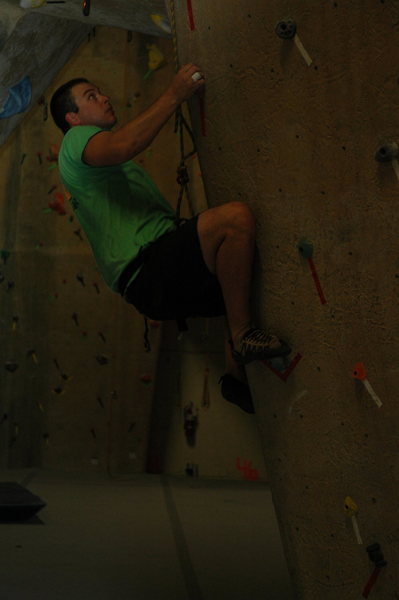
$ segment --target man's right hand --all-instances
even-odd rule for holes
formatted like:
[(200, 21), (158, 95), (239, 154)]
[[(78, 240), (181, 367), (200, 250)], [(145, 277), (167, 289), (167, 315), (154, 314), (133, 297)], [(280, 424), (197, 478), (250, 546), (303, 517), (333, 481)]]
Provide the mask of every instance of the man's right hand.
[[(188, 100), (191, 96), (205, 86), (205, 79), (201, 68), (193, 64), (190, 63), (182, 66), (174, 77), (169, 87), (169, 91), (174, 94), (178, 103)], [(198, 72), (201, 77), (199, 79), (191, 77)]]

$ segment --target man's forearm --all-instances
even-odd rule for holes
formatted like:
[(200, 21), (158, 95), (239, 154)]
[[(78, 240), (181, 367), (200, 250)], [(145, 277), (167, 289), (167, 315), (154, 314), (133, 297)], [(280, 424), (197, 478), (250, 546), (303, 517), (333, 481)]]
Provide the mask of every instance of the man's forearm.
[(182, 67), (174, 77), (169, 87), (149, 108), (115, 132), (103, 131), (92, 137), (85, 148), (83, 156), (85, 162), (92, 166), (102, 166), (119, 164), (131, 159), (144, 150), (153, 140), (181, 103), (189, 98), (204, 85), (204, 80), (202, 75), (192, 78), (199, 68), (194, 65), (189, 64)]
[(150, 145), (155, 137), (180, 105), (180, 102), (169, 88), (146, 110), (114, 133), (112, 143), (114, 150), (120, 156), (118, 162), (123, 162), (132, 158), (141, 152)]

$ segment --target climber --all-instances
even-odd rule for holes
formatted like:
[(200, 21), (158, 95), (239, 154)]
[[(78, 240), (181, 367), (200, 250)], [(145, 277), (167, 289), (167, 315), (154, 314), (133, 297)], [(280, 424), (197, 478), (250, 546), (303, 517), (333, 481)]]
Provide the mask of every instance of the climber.
[(261, 329), (253, 327), (250, 311), (249, 300), (255, 241), (255, 221), (252, 212), (245, 203), (231, 202), (208, 209), (191, 219), (176, 221), (176, 215), (145, 171), (132, 159), (150, 145), (154, 138), (180, 105), (204, 87), (205, 79), (199, 68), (191, 63), (180, 68), (168, 87), (152, 105), (139, 115), (113, 132), (117, 119), (109, 97), (101, 92), (97, 86), (84, 78), (69, 81), (56, 90), (51, 100), (51, 112), (56, 125), (65, 133), (59, 154), (59, 166), (62, 181), (71, 195), (71, 204), (91, 246), (103, 277), (110, 287), (147, 317), (158, 320), (226, 315), (229, 332), (229, 342), (226, 346), (226, 374), (220, 379), (222, 396), (249, 412), (253, 412), (251, 396), (243, 365), (255, 360), (287, 355), (291, 350), (285, 342)]

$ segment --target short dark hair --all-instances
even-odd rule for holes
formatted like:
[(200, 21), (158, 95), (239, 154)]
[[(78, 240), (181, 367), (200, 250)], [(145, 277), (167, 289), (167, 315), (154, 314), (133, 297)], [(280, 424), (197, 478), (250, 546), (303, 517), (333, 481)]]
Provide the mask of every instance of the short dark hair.
[(88, 83), (87, 78), (75, 78), (65, 83), (55, 91), (51, 99), (50, 108), (53, 119), (56, 125), (62, 130), (64, 134), (70, 129), (70, 126), (65, 119), (65, 115), (69, 112), (78, 112), (78, 108), (71, 94), (71, 89), (76, 85), (80, 83)]

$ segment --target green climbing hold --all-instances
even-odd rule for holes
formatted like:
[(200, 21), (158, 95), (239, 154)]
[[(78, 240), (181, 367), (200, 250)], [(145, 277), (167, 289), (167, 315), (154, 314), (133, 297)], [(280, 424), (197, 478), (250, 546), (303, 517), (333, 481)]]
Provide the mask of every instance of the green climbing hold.
[(303, 257), (307, 259), (312, 258), (313, 254), (313, 243), (305, 239), (302, 239), (298, 244), (297, 248)]

